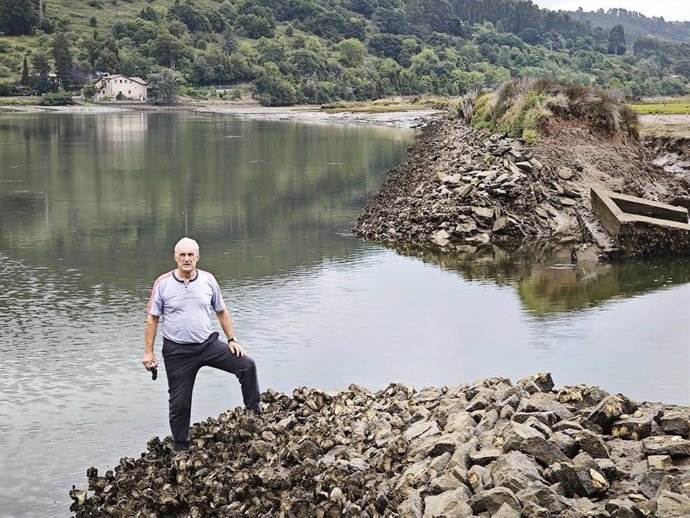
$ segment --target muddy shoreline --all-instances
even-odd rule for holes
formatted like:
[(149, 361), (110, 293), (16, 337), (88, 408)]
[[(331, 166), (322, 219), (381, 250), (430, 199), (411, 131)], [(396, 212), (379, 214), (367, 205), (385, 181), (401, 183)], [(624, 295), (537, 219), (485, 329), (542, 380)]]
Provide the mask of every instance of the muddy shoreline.
[(229, 116), (254, 120), (288, 121), (306, 123), (365, 125), (404, 128), (416, 128), (444, 113), (435, 109), (419, 109), (404, 111), (395, 111), (379, 113), (346, 110), (330, 113), (315, 106), (271, 107), (264, 107), (257, 104), (243, 103), (232, 104), (204, 103), (181, 103), (170, 106), (159, 106), (148, 104), (112, 103), (110, 104), (80, 104), (71, 106), (5, 105), (0, 105), (0, 114), (27, 114), (48, 113), (93, 114), (120, 113), (129, 111), (142, 112), (174, 112), (189, 113), (213, 116)]

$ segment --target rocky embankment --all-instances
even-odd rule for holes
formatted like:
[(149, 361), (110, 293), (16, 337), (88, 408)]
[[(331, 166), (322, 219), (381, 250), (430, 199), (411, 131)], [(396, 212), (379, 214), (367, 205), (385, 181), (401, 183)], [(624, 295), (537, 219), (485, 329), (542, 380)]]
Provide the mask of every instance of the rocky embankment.
[(654, 200), (667, 202), (688, 197), (690, 183), (685, 180), (666, 173), (654, 164), (642, 144), (624, 135), (602, 135), (574, 122), (551, 121), (537, 145), (530, 147), (516, 139), (474, 131), (457, 118), (450, 118), (430, 125), (409, 149), (406, 161), (391, 171), (380, 191), (374, 196), (359, 219), (354, 232), (363, 237), (382, 242), (447, 247), (463, 250), (487, 244), (517, 240), (521, 242), (582, 243), (581, 250), (592, 243), (605, 252), (614, 249), (591, 212), (590, 191), (592, 186)]
[(540, 374), (514, 383), (497, 377), (454, 388), (429, 388), (419, 391), (396, 383), (375, 394), (355, 385), (335, 395), (300, 387), (290, 396), (269, 391), (263, 395), (265, 414), (259, 419), (237, 409), (192, 427), (192, 450), (174, 455), (167, 440), (152, 439), (141, 459), (123, 458), (115, 470), (100, 477), (95, 467), (88, 470), (90, 497), (85, 491), (71, 490), (76, 517), (114, 516), (177, 517), (346, 517), (627, 518), (677, 518), (690, 516), (690, 408), (635, 402), (622, 395), (611, 395), (598, 388), (579, 385), (556, 390), (549, 374)]
[(643, 142), (646, 148), (650, 150), (654, 158), (654, 164), (668, 172), (685, 178), (690, 180), (690, 137), (646, 137)]

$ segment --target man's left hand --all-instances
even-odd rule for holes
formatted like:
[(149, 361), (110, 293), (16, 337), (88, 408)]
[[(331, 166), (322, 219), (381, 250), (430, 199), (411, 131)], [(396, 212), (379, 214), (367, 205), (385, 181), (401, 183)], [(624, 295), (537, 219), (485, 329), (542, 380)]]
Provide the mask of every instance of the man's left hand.
[(233, 341), (228, 342), (228, 347), (231, 352), (237, 356), (242, 357), (246, 356), (246, 352), (244, 348), (237, 342)]

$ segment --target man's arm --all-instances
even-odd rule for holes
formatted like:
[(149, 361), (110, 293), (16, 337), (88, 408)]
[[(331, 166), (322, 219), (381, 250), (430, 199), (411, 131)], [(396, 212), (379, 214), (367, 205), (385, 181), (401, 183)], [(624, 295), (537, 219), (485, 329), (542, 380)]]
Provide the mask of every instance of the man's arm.
[(144, 366), (148, 371), (152, 365), (157, 363), (154, 352), (154, 346), (158, 323), (160, 317), (149, 314), (147, 315), (145, 330), (145, 353), (143, 361)]
[(246, 351), (239, 343), (234, 340), (235, 337), (232, 323), (229, 311), (226, 309), (217, 313), (220, 324), (224, 332), (228, 339), (228, 347), (233, 354), (242, 357), (246, 355)]

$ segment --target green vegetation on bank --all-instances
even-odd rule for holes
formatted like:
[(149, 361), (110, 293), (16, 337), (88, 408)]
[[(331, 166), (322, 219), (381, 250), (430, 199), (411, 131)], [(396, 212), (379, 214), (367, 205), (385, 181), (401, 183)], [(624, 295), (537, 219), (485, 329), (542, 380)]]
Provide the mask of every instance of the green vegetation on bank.
[(625, 132), (639, 139), (639, 130), (637, 113), (627, 105), (622, 103), (622, 97), (613, 93), (593, 87), (563, 84), (547, 79), (524, 78), (507, 82), (497, 92), (478, 96), (468, 95), (459, 106), (460, 114), (476, 129), (488, 129), (493, 132), (508, 133), (531, 144), (537, 143), (543, 129), (555, 118), (580, 120), (596, 130), (609, 133)]
[(517, 0), (253, 0), (0, 0), (0, 71), (0, 82), (17, 84), (21, 93), (79, 89), (90, 82), (96, 71), (142, 77), (161, 86), (152, 93), (161, 101), (169, 87), (202, 96), (226, 98), (248, 90), (264, 105), (325, 104), (341, 101), (364, 101), (386, 96), (428, 94), (454, 96), (477, 90), (491, 90), (511, 79), (538, 76), (580, 85), (616, 89), (629, 99), (655, 95), (685, 95), (690, 77), (690, 43), (643, 36), (631, 42), (620, 23), (606, 30), (561, 12), (554, 12)]
[(681, 102), (679, 103), (670, 103), (648, 104), (630, 104), (631, 108), (637, 113), (641, 115), (690, 115), (690, 102)]

